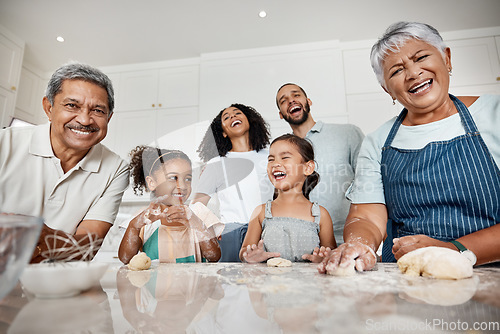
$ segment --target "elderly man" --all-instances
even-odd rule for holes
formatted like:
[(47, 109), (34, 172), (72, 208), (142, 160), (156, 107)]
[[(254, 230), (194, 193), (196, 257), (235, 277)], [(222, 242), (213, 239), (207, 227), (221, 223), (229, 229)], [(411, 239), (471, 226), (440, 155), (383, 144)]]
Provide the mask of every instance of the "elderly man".
[(328, 210), (333, 222), (335, 239), (338, 245), (343, 244), (343, 230), (350, 203), (345, 197), (345, 192), (353, 181), (356, 161), (360, 146), (364, 137), (362, 131), (356, 126), (349, 124), (327, 124), (320, 121), (316, 122), (311, 115), (310, 108), (312, 102), (301, 87), (292, 83), (287, 83), (279, 88), (276, 97), (276, 102), (279, 109), (280, 118), (289, 123), (294, 135), (308, 139), (313, 145), (315, 152), (318, 172), (320, 176), (320, 182), (313, 190), (310, 195), (311, 201), (317, 202)]
[[(46, 242), (46, 235), (72, 236), (81, 245), (89, 244), (90, 234), (94, 240), (104, 238), (115, 219), (123, 193), (128, 185), (129, 174), (127, 163), (100, 143), (105, 138), (114, 107), (114, 94), (110, 79), (99, 70), (84, 64), (72, 63), (61, 67), (51, 76), (42, 105), (50, 123), (33, 127), (17, 128), (8, 128), (0, 131), (0, 212), (39, 216), (43, 217), (45, 222), (38, 244), (33, 255), (32, 262), (40, 262), (55, 245)], [(61, 247), (60, 241), (54, 247)]]

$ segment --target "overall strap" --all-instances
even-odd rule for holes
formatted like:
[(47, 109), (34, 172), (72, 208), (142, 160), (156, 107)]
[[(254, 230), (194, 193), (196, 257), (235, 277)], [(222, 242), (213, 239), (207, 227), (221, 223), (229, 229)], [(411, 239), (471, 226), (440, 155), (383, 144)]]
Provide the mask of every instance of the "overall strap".
[(271, 208), (272, 202), (273, 201), (269, 200), (266, 202), (265, 209), (265, 218), (273, 218)]
[(311, 203), (313, 204), (311, 209), (311, 213), (314, 218), (314, 222), (318, 224), (319, 226), (320, 220), (320, 212), (321, 212), (319, 204), (316, 202)]

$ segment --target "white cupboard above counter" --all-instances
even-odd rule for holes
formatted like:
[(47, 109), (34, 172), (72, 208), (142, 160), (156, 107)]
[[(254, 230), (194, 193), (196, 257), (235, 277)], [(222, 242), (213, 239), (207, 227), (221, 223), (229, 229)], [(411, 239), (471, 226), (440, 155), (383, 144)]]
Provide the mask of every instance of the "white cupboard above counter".
[(148, 110), (164, 108), (173, 108), (191, 106), (197, 106), (199, 93), (199, 59), (188, 59), (181, 61), (172, 61), (166, 62), (141, 64), (126, 66), (103, 68), (103, 70), (112, 80), (116, 95), (116, 110), (121, 111), (127, 111)]
[(17, 93), (19, 88), (19, 83), (24, 51), (24, 42), (0, 25), (0, 129), (9, 125), (10, 121), (14, 114)]

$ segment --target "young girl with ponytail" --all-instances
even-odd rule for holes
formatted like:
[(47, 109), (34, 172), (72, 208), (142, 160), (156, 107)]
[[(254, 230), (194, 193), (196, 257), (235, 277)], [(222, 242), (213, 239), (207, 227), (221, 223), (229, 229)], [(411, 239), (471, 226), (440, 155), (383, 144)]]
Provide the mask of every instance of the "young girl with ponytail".
[(285, 134), (275, 139), (271, 144), (269, 151), (267, 170), (268, 177), (275, 188), (274, 200), (259, 206), (255, 209), (250, 220), (247, 233), (240, 251), (240, 259), (244, 262), (253, 263), (265, 261), (273, 257), (281, 257), (295, 262), (307, 260), (313, 262), (321, 262), (326, 255), (331, 249), (336, 248), (331, 217), (325, 208), (309, 201), (309, 194), (319, 181), (319, 174), (315, 172), (314, 151), (310, 142), (293, 134)]

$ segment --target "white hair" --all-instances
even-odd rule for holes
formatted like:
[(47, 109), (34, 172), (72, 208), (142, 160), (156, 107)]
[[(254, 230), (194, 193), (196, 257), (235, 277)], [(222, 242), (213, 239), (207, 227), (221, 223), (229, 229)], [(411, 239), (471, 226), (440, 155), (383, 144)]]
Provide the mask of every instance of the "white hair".
[(435, 47), (441, 54), (444, 59), (446, 46), (438, 31), (433, 27), (427, 24), (416, 22), (406, 22), (402, 21), (393, 24), (386, 30), (384, 34), (372, 47), (370, 57), (371, 65), (380, 84), (385, 87), (385, 82), (383, 74), (383, 65), (384, 57), (390, 52), (397, 52), (401, 46), (410, 39), (417, 39), (425, 42)]

